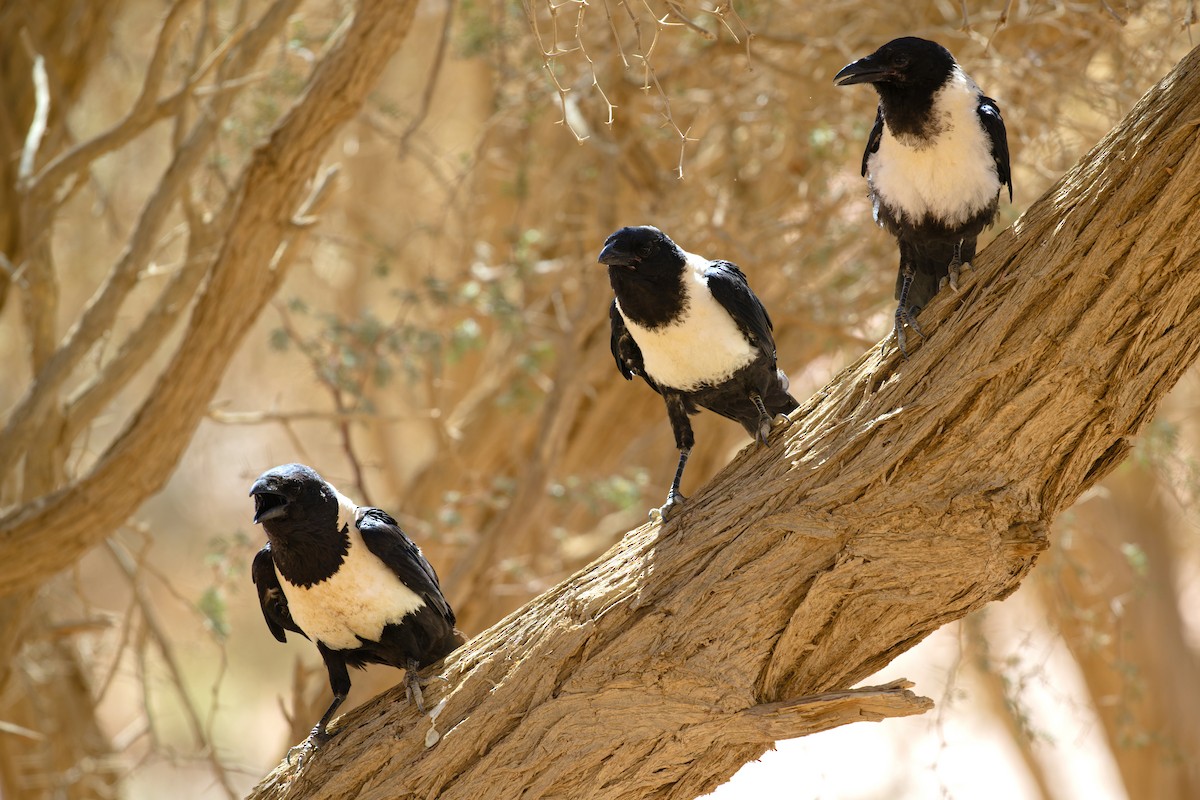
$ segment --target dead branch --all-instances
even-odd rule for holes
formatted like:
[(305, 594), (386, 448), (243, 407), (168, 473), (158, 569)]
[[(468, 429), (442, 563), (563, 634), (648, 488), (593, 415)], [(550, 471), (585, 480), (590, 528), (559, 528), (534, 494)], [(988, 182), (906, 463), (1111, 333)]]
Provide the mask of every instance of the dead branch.
[(425, 697), (440, 710), (435, 720), (418, 717), (393, 690), (341, 718), (341, 734), (301, 768), (282, 764), (251, 794), (251, 798), (382, 797), (474, 798), (486, 785), (488, 797), (690, 798), (709, 791), (781, 736), (813, 732), (858, 719), (917, 712), (929, 706), (895, 684), (824, 701), (877, 671), (938, 627), (1013, 591), (1036, 562), (1054, 517), (1122, 460), (1133, 437), (1200, 351), (1200, 120), (1200, 49), (1149, 92), (1125, 119), (979, 258), (974, 277), (960, 294), (942, 293), (921, 319), (931, 336), (909, 362), (900, 362), (891, 345), (875, 347), (808, 402), (787, 434), (768, 449), (748, 449), (693, 498), (677, 520), (632, 531), (611, 552), (483, 633), (451, 657)]

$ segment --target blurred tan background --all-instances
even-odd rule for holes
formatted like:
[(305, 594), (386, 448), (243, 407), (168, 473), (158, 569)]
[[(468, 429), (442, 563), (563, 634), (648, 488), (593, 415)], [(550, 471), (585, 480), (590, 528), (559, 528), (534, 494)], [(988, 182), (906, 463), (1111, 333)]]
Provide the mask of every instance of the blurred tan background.
[[(305, 733), (327, 703), (327, 677), (310, 643), (276, 644), (263, 625), (247, 569), (262, 540), (246, 492), (257, 474), (287, 460), (309, 463), (349, 496), (391, 510), (434, 563), (467, 634), (478, 632), (601, 553), (662, 500), (677, 456), (659, 397), (619, 378), (608, 351), (608, 278), (595, 259), (607, 234), (625, 224), (657, 224), (688, 250), (740, 263), (775, 321), (781, 363), (802, 400), (892, 327), (895, 243), (872, 223), (858, 166), (876, 102), (868, 87), (834, 88), (837, 69), (899, 34), (941, 41), (1003, 110), (1012, 151), (1015, 203), (1002, 202), (999, 228), (1006, 227), (1192, 47), (1194, 3), (1093, 3), (629, 2), (427, 2), (368, 105), (324, 159), (341, 166), (328, 204), (276, 299), (241, 345), (168, 487), (89, 555), (41, 588), (0, 696), (0, 794), (7, 798), (239, 797)], [(715, 797), (1196, 798), (1200, 730), (1197, 460), (1200, 383), (1191, 375), (1143, 434), (1134, 457), (1058, 522), (1052, 547), (1019, 594), (933, 636), (883, 673), (912, 678), (940, 707), (924, 717), (848, 727), (792, 745), (745, 770)], [(38, 320), (45, 340), (63, 337), (118, 258), (187, 126), (206, 110), (204, 91), (84, 170), (56, 209), (46, 238), (30, 243), (31, 207), (20, 191), (19, 160), (36, 109), (33, 54), (42, 54), (53, 99), (37, 164), (110, 128), (136, 101), (170, 3), (145, 0), (0, 1), (0, 252), (0, 405), (7, 415), (31, 380)], [(219, 130), (118, 315), (63, 392), (83, 392), (187, 266), (199, 225), (221, 216), (250, 151), (294, 100), (353, 2), (302, 2), (238, 86)], [(134, 413), (179, 338), (173, 326), (121, 389), (65, 426), (54, 447), (7, 470), (0, 498), (10, 510), (88, 470)], [(173, 91), (269, 5), (263, 0), (188, 2), (166, 54), (162, 95)], [(690, 494), (748, 442), (737, 425), (702, 414), (683, 492)], [(59, 293), (48, 308), (21, 260), (44, 246)], [(398, 670), (356, 674), (352, 703), (400, 680)], [(205, 275), (194, 272), (168, 316), (182, 318)]]

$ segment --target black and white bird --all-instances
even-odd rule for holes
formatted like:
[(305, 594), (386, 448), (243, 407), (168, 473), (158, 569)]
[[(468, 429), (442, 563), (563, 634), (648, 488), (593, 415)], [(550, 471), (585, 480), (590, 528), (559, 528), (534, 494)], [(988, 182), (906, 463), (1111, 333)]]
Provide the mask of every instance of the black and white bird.
[(378, 663), (406, 669), (406, 685), (422, 714), (424, 710), (417, 671), (442, 659), (464, 642), (455, 625), (455, 615), (442, 594), (435, 571), (390, 515), (377, 508), (357, 506), (311, 468), (300, 464), (285, 464), (263, 473), (249, 491), (255, 502), (254, 522), (262, 524), (269, 541), (253, 559), (252, 574), (267, 627), (281, 643), (289, 630), (314, 641), (328, 671), (333, 701), (301, 747), (316, 748), (330, 737), (325, 728), (352, 686), (347, 667)]
[(877, 116), (864, 153), (861, 170), (867, 181), (876, 221), (899, 240), (900, 262), (896, 290), (895, 334), (902, 354), (906, 356), (904, 324), (924, 338), (915, 317), (946, 281), (956, 290), (959, 273), (974, 257), (977, 237), (997, 216), (1001, 188), (1007, 184), (1011, 203), (1012, 187), (1006, 130), (996, 101), (984, 95), (944, 46), (921, 38), (903, 37), (883, 45), (877, 51), (844, 67), (834, 78), (837, 85), (871, 83), (879, 94)]
[(742, 424), (750, 436), (764, 444), (774, 421), (799, 407), (788, 391), (788, 378), (778, 367), (771, 320), (740, 269), (729, 261), (713, 261), (685, 251), (655, 226), (624, 227), (608, 237), (597, 261), (606, 265), (615, 298), (610, 308), (611, 348), (618, 368), (627, 381), (638, 375), (664, 399), (680, 457), (665, 505), (651, 513), (665, 519), (686, 499), (680, 493), (680, 481), (695, 438), (689, 419), (701, 406)]

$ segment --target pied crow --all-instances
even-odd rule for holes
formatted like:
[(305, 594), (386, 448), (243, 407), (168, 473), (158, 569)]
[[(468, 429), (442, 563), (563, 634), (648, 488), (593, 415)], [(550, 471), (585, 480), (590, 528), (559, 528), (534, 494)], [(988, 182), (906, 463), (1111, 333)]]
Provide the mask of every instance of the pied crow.
[(628, 381), (637, 375), (663, 397), (680, 456), (665, 505), (650, 514), (665, 519), (686, 500), (680, 493), (680, 481), (695, 438), (689, 419), (701, 406), (742, 424), (750, 436), (765, 444), (773, 419), (797, 409), (798, 403), (788, 392), (788, 377), (778, 368), (771, 320), (740, 269), (729, 261), (713, 261), (685, 251), (655, 226), (624, 227), (608, 237), (597, 261), (606, 265), (615, 297), (610, 307), (612, 354), (621, 373)]
[(455, 615), (442, 594), (435, 571), (391, 516), (377, 508), (357, 506), (308, 466), (293, 463), (275, 467), (260, 476), (249, 491), (255, 502), (254, 522), (262, 524), (269, 541), (253, 559), (252, 574), (267, 627), (281, 643), (289, 630), (314, 641), (328, 671), (333, 701), (300, 748), (314, 749), (330, 737), (325, 728), (351, 688), (348, 666), (361, 668), (371, 662), (406, 669), (405, 683), (420, 712), (424, 710), (417, 671), (445, 657), (464, 642), (455, 625)]
[(924, 338), (915, 317), (946, 281), (956, 290), (959, 273), (974, 257), (977, 237), (997, 216), (1001, 186), (1007, 185), (1011, 203), (1012, 188), (1006, 131), (997, 102), (986, 96), (957, 63), (949, 51), (935, 42), (906, 36), (883, 45), (877, 51), (844, 67), (834, 78), (837, 85), (872, 83), (879, 96), (877, 115), (863, 155), (861, 170), (867, 180), (876, 222), (897, 237), (900, 253), (894, 330), (901, 353), (906, 357), (904, 324)]

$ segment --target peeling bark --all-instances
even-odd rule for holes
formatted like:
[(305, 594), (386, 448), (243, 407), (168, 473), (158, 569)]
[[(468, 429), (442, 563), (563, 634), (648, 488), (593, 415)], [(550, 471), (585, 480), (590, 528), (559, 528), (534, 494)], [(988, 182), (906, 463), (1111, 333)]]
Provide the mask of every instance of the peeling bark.
[(1200, 350), (1200, 55), (1197, 49), (1142, 99), (1131, 114), (986, 250), (961, 293), (943, 292), (922, 316), (929, 337), (906, 363), (890, 345), (872, 349), (796, 413), (797, 422), (766, 449), (748, 448), (666, 525), (647, 524), (630, 533), (606, 555), (483, 633), (446, 660), (444, 678), (428, 687), (426, 703), (446, 702), (435, 722), (442, 739), (426, 748), (427, 721), (397, 702), (403, 691), (393, 690), (341, 718), (341, 733), (302, 767), (282, 764), (251, 794), (251, 798), (389, 797), (488, 798), (690, 798), (714, 788), (784, 735), (801, 735), (859, 719), (920, 712), (929, 705), (898, 685), (847, 691), (940, 626), (1015, 590), (1046, 546), (1050, 521), (1125, 457), (1131, 440)]

